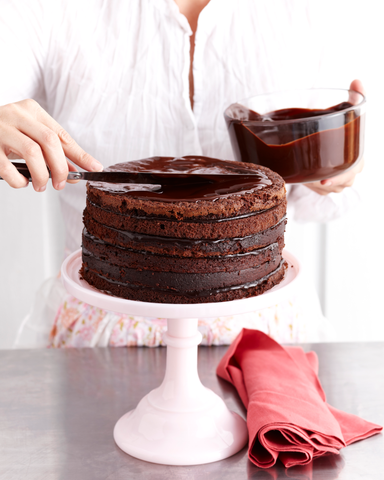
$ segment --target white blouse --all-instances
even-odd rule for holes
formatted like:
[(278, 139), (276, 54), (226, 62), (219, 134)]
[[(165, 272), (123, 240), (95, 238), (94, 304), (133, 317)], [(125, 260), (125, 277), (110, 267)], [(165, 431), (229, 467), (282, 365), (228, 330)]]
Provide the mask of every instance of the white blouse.
[[(173, 0), (0, 0), (0, 105), (33, 97), (71, 134), (82, 147), (105, 165), (157, 155), (176, 156), (199, 154), (225, 159), (234, 159), (223, 116), (224, 108), (237, 100), (256, 94), (287, 89), (326, 86), (347, 88), (354, 77), (352, 57), (353, 45), (337, 34), (340, 22), (354, 22), (345, 2), (290, 0), (211, 0), (200, 16), (197, 27), (193, 69), (194, 81), (194, 107), (192, 111), (189, 97), (190, 27)], [(353, 187), (341, 193), (322, 197), (303, 186), (293, 186), (290, 193), (289, 203), (297, 221), (326, 221), (338, 217), (357, 202), (359, 196)], [(68, 253), (80, 247), (83, 211), (85, 204), (85, 186), (81, 184), (69, 185), (60, 193), (63, 213), (67, 229), (66, 246)]]

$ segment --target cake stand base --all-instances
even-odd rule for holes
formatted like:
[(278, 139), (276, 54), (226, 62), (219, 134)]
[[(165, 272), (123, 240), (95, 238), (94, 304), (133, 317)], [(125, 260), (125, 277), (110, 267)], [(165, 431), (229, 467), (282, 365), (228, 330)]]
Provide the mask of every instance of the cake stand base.
[(246, 423), (240, 416), (228, 410), (222, 399), (213, 392), (202, 385), (197, 372), (197, 346), (201, 340), (201, 335), (197, 330), (197, 319), (184, 319), (169, 319), (165, 341), (167, 345), (167, 365), (165, 377), (160, 387), (152, 391), (141, 400), (136, 409), (124, 415), (117, 423), (114, 430), (114, 437), (117, 444), (123, 451), (140, 459), (155, 463), (173, 465), (191, 465), (209, 463), (229, 457), (244, 447), (248, 437)]
[(264, 308), (274, 305), (288, 296), (299, 278), (300, 266), (296, 259), (288, 252), (284, 251), (283, 256), (287, 260), (289, 267), (282, 282), (260, 296), (227, 302), (188, 305), (184, 304), (162, 304), (127, 300), (105, 294), (93, 288), (78, 275), (82, 264), (80, 249), (66, 259), (62, 267), (62, 278), (67, 291), (79, 299), (97, 307), (117, 312), (166, 318), (168, 327), (164, 339), (167, 346), (167, 359), (165, 376), (161, 385), (143, 398), (136, 408), (119, 419), (114, 430), (114, 438), (118, 446), (125, 452), (137, 458), (155, 463), (171, 465), (193, 465), (214, 462), (228, 457), (236, 453), (244, 447), (248, 437), (246, 423), (240, 416), (228, 410), (222, 399), (213, 392), (202, 385), (197, 372), (197, 363), (198, 345), (201, 341), (201, 335), (198, 331), (198, 317), (234, 315)]

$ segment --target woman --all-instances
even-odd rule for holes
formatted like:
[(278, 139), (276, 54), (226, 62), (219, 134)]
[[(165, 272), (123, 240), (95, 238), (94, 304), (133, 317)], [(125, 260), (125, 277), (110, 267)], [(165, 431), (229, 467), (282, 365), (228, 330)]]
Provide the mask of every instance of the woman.
[[(66, 253), (76, 250), (81, 242), (81, 215), (85, 202), (84, 185), (66, 185), (66, 173), (77, 168), (96, 171), (115, 163), (156, 155), (176, 156), (198, 154), (227, 159), (233, 158), (222, 112), (232, 102), (255, 94), (292, 88), (307, 88), (322, 85), (320, 74), (326, 70), (327, 50), (323, 33), (324, 22), (329, 22), (330, 15), (323, 3), (321, 9), (307, 1), (251, 1), (233, 2), (229, 0), (141, 0), (81, 3), (70, 0), (21, 0), (16, 3), (1, 0), (0, 33), (0, 62), (11, 67), (0, 81), (0, 175), (14, 188), (26, 187), (26, 180), (11, 166), (10, 158), (24, 158), (31, 172), (34, 190), (44, 192), (48, 179), (46, 164), (51, 169), (53, 187), (60, 190), (62, 209), (66, 227)], [(164, 324), (161, 320), (133, 318), (95, 309), (65, 295), (58, 281), (51, 283), (61, 302), (52, 333), (51, 343), (56, 346), (130, 345), (135, 344), (155, 345), (160, 343)], [(229, 343), (243, 325), (262, 329), (280, 341), (303, 341), (306, 337), (307, 325), (292, 302), (244, 317), (201, 320), (206, 343)], [(296, 207), (295, 216), (322, 221), (339, 215), (338, 201), (328, 193), (341, 192), (352, 185), (355, 176), (362, 167), (361, 161), (356, 168), (329, 180), (293, 187), (289, 193), (290, 208)], [(362, 91), (361, 82), (353, 81), (351, 88)], [(343, 56), (341, 67), (346, 70), (349, 57)], [(347, 195), (350, 204), (354, 203), (356, 195)]]

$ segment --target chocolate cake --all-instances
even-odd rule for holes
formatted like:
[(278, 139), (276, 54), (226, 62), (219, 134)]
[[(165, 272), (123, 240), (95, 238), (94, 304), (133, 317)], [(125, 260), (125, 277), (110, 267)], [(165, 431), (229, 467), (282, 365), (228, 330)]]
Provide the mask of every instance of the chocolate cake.
[[(264, 167), (239, 162), (225, 161), (204, 157), (187, 156), (182, 158), (158, 157), (115, 165), (107, 169), (115, 171), (150, 171), (163, 174), (178, 173), (182, 180), (160, 186), (151, 185), (117, 184), (93, 182), (87, 184), (87, 201), (85, 210), (82, 253), (83, 263), (80, 274), (89, 284), (109, 294), (138, 301), (167, 303), (199, 303), (229, 301), (261, 294), (282, 281), (287, 264), (282, 257), (286, 219), (286, 199), (284, 182), (279, 175)], [(219, 174), (218, 180), (207, 179), (204, 174)], [(186, 176), (192, 173), (199, 177)], [(229, 173), (243, 175), (238, 177)]]

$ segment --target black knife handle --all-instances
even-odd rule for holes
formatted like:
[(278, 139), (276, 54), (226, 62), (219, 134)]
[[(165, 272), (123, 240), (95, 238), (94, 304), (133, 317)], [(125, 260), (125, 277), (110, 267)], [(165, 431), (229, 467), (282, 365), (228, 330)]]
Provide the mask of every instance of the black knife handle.
[[(33, 181), (28, 167), (26, 163), (22, 162), (11, 162), (14, 167), (18, 170), (18, 172), (28, 179), (29, 181)], [(67, 178), (67, 180), (78, 180), (83, 179), (83, 175), (82, 172), (69, 172)], [(50, 179), (51, 177), (51, 173), (49, 169), (47, 168), (49, 176)], [(0, 175), (0, 180), (4, 180), (3, 179)]]
[[(18, 170), (18, 172), (28, 179), (30, 181), (32, 181), (32, 178), (30, 172), (26, 163), (22, 162), (11, 162), (14, 167)], [(51, 176), (51, 174), (49, 170), (48, 169), (49, 175), (50, 178)], [(0, 175), (0, 180), (4, 180), (3, 179)]]

